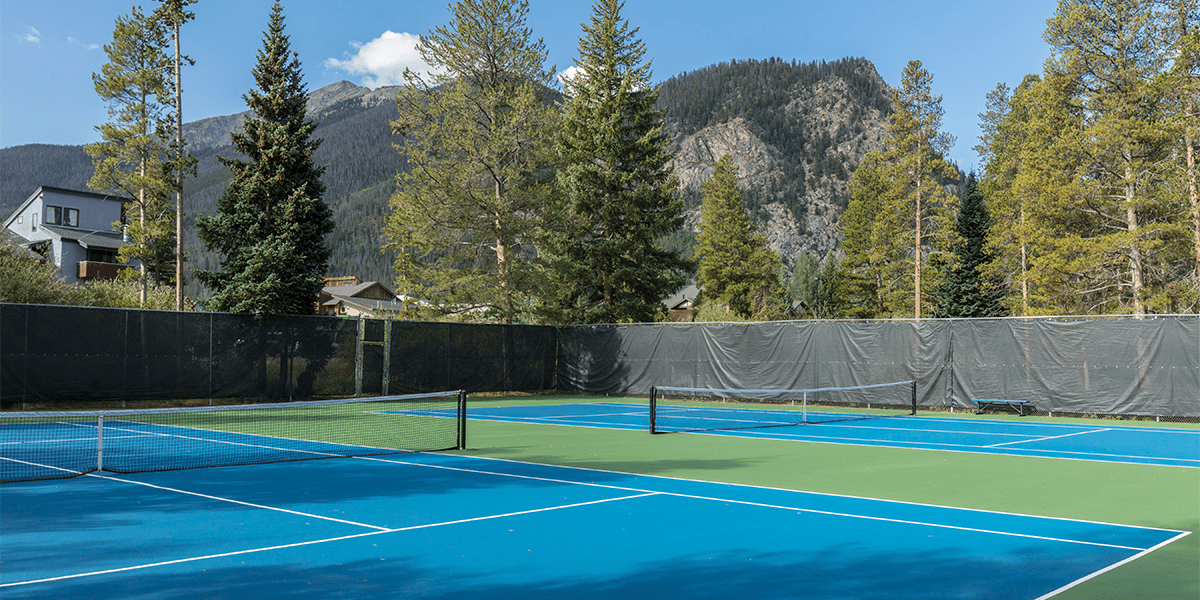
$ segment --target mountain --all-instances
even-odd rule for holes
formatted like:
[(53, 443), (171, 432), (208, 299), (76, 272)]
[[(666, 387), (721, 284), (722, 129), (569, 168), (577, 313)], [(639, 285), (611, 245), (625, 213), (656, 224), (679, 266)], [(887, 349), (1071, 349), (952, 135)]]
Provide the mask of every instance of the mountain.
[[(711, 173), (713, 162), (723, 154), (731, 154), (740, 168), (740, 182), (748, 209), (789, 266), (803, 249), (822, 257), (836, 247), (839, 237), (833, 225), (848, 202), (847, 182), (865, 153), (882, 147), (890, 104), (889, 89), (868, 60), (853, 58), (833, 62), (733, 61), (674, 76), (660, 86), (660, 107), (666, 110), (666, 128), (677, 154), (673, 164), (688, 205), (687, 230), (664, 242), (688, 252), (693, 245), (695, 226), (699, 219), (700, 185)], [(394, 101), (398, 88), (367, 89), (344, 81), (310, 92), (307, 116), (319, 124), (313, 136), (324, 140), (313, 158), (325, 166), (326, 201), (334, 212), (335, 228), (329, 239), (333, 254), (329, 274), (390, 282), (393, 256), (383, 252), (382, 226), (397, 173), (407, 168), (405, 159), (395, 151), (389, 123), (397, 114)], [(212, 213), (231, 176), (216, 158), (235, 156), (229, 134), (242, 126), (248, 112), (191, 122), (184, 127), (191, 153), (198, 158), (198, 176), (185, 181), (185, 250), (190, 268), (216, 268), (217, 257), (203, 249), (195, 234), (195, 214)], [(7, 215), (41, 184), (84, 190), (93, 168), (81, 146), (34, 145), (0, 149), (0, 215)], [(205, 295), (194, 282), (187, 282), (188, 295)]]
[(749, 212), (789, 268), (802, 250), (823, 257), (841, 241), (834, 224), (849, 201), (848, 181), (865, 153), (882, 149), (890, 110), (890, 90), (869, 61), (857, 57), (833, 62), (796, 63), (776, 59), (722, 63), (671, 78), (660, 87), (660, 105), (667, 110), (667, 129), (674, 141), (674, 167), (689, 206), (687, 225), (693, 234), (699, 220), (700, 186), (711, 174), (716, 158), (730, 154), (739, 168), (739, 185)]

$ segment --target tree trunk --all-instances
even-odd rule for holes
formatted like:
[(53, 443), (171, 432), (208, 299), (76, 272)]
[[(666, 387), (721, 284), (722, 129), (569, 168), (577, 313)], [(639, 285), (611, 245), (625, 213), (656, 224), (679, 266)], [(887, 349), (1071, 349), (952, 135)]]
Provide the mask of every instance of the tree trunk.
[(1133, 170), (1130, 157), (1126, 156), (1125, 169), (1125, 197), (1127, 229), (1131, 236), (1129, 252), (1134, 309), (1135, 315), (1145, 315), (1145, 309), (1143, 298), (1144, 279), (1143, 262), (1137, 237), (1138, 233), (1138, 218), (1134, 204), (1136, 192), (1136, 186), (1133, 180)]
[(1029, 312), (1028, 262), (1028, 258), (1025, 228), (1025, 210), (1023, 202), (1020, 211), (1021, 241), (1020, 245), (1021, 265), (1021, 276), (1020, 283), (1022, 298), (1022, 316), (1028, 316)]
[(1200, 191), (1197, 186), (1196, 173), (1195, 134), (1192, 124), (1195, 108), (1190, 92), (1186, 104), (1185, 142), (1186, 150), (1187, 180), (1191, 213), (1193, 240), (1193, 255), (1195, 262), (1195, 273), (1197, 277), (1197, 282), (1200, 282)]
[[(139, 308), (145, 308), (147, 297), (147, 269), (145, 251), (139, 262)], [(146, 191), (144, 186), (139, 188), (139, 222), (141, 229), (141, 244), (145, 249), (146, 233)], [(146, 158), (143, 156), (140, 162), (139, 174), (144, 178), (146, 174)]]
[(184, 153), (182, 128), (183, 122), (182, 114), (181, 83), (180, 25), (176, 23), (174, 40), (175, 52), (174, 63), (176, 130), (176, 157), (180, 164), (176, 164), (175, 175), (176, 222), (175, 267), (175, 307), (176, 311), (183, 311), (182, 276), (182, 199), (183, 167), (181, 163)]
[(914, 318), (920, 321), (922, 310), (921, 300), (922, 292), (922, 254), (921, 250), (922, 236), (922, 201), (921, 160), (918, 156), (917, 165), (916, 210), (915, 225), (915, 243), (914, 247), (915, 257), (914, 279), (915, 283), (914, 298), (915, 305), (914, 310)]

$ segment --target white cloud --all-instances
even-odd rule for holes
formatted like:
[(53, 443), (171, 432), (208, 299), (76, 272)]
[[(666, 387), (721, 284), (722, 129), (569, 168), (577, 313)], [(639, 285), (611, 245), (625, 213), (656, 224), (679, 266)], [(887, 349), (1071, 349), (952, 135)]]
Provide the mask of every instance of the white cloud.
[(566, 88), (570, 85), (571, 80), (575, 78), (575, 76), (579, 74), (580, 70), (579, 66), (572, 66), (558, 73), (557, 77), (560, 83)]
[(79, 46), (88, 51), (99, 49), (101, 46), (97, 44), (86, 44), (72, 37), (68, 37), (67, 39), (69, 43)]
[(422, 59), (416, 47), (420, 37), (411, 34), (385, 31), (381, 36), (367, 43), (351, 42), (351, 46), (356, 50), (355, 54), (346, 53), (346, 60), (330, 58), (325, 61), (325, 67), (343, 70), (352, 75), (362, 75), (361, 84), (372, 89), (384, 86), (405, 84), (403, 74), (406, 68), (425, 76), (433, 71)]
[(34, 43), (40, 43), (40, 39), (41, 35), (39, 30), (31, 26), (26, 26), (26, 32), (23, 34), (17, 34), (18, 39), (25, 42)]

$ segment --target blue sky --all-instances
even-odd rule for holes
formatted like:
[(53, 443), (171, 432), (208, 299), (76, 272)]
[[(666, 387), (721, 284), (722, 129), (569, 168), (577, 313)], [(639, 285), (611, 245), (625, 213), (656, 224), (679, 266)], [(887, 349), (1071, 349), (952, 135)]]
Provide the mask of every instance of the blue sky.
[[(977, 164), (978, 113), (983, 111), (986, 94), (1002, 81), (1014, 86), (1027, 73), (1040, 73), (1049, 51), (1041, 35), (1058, 2), (1054, 0), (840, 0), (690, 0), (686, 1), (628, 0), (623, 14), (638, 28), (652, 60), (655, 81), (731, 59), (834, 60), (850, 56), (868, 58), (888, 84), (898, 85), (904, 65), (916, 58), (933, 74), (934, 93), (943, 95), (943, 129), (959, 138), (950, 155), (965, 170)], [(91, 77), (107, 61), (102, 46), (111, 41), (112, 23), (136, 3), (129, 0), (0, 0), (0, 148), (30, 143), (83, 144), (98, 140), (94, 127), (108, 120), (105, 106), (94, 93)], [(408, 41), (448, 21), (447, 2), (435, 0), (284, 0), (287, 32), (304, 66), (305, 79), (310, 91), (341, 80), (369, 86), (392, 83), (403, 66), (415, 66)], [(197, 62), (184, 71), (184, 116), (187, 121), (245, 111), (242, 95), (254, 85), (250, 73), (267, 23), (272, 0), (201, 0), (192, 7), (197, 16), (183, 31), (184, 52)], [(574, 63), (581, 23), (589, 19), (591, 3), (585, 0), (530, 0), (529, 25), (548, 47), (550, 64), (562, 71)], [(147, 12), (159, 3), (145, 0), (140, 3)]]

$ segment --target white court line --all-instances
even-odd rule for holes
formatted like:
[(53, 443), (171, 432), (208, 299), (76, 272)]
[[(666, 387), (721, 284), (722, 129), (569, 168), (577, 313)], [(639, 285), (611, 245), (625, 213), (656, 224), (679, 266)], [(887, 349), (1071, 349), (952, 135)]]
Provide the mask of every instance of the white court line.
[(146, 487), (188, 495), (255, 508), (268, 510), (306, 517), (379, 530), (386, 532), (389, 528), (308, 513), (231, 499), (157, 485), (145, 482), (130, 480), (95, 474), (91, 474), (90, 477), (125, 483), (129, 483)]
[[(975, 446), (964, 444), (894, 440), (878, 438), (854, 438), (834, 436), (822, 436), (804, 433), (763, 432), (758, 430), (731, 430), (715, 432), (688, 432), (692, 434), (763, 438), (773, 440), (799, 442), (852, 445), (879, 448), (891, 448), (970, 453), (996, 456), (1000, 455), (1116, 463), (1121, 464), (1137, 464), (1155, 466), (1197, 468), (1191, 465), (1167, 464), (1161, 461), (1182, 461), (1200, 466), (1200, 459), (1158, 456), (1125, 455), (1117, 454), (1060, 450), (1045, 450), (1014, 448), (1004, 448), (1008, 453), (987, 452), (983, 450), (989, 446)], [(1116, 459), (1138, 459), (1157, 462), (1132, 462)]]
[(1110, 428), (1098, 429), (1078, 432), (1056, 436), (1051, 436), (1031, 439), (1000, 443), (991, 445), (984, 447), (997, 447), (1015, 444), (1037, 442), (1063, 438), (1086, 434), (1102, 432), (1108, 431), (1112, 431), (1111, 427)]
[[(96, 442), (96, 436), (82, 438), (66, 438), (54, 439), (48, 438), (44, 439), (24, 440), (4, 442), (0, 442), (0, 446), (7, 446), (33, 444), (55, 444), (73, 442)], [(135, 436), (106, 436), (105, 441), (117, 439), (138, 439), (149, 436), (145, 435), (137, 435)]]
[(176, 564), (290, 548), (340, 541), (376, 535), (467, 523), (564, 509), (656, 495), (654, 492), (643, 494), (564, 505), (451, 521), (403, 527), (317, 540), (208, 555), (119, 568), (36, 580), (0, 584), (0, 588), (49, 582), (129, 571)]
[(1092, 573), (1040, 597), (1034, 600), (1045, 600), (1061, 593), (1067, 590), (1128, 563), (1138, 559), (1156, 550), (1172, 543), (1190, 534), (1190, 532), (1185, 531), (1172, 538), (1162, 542), (1135, 555), (1113, 564), (1105, 568)]
[(574, 481), (518, 474), (502, 473), (442, 465), (434, 465), (374, 457), (358, 457), (362, 460), (366, 460), (480, 474), (495, 475), (546, 482), (588, 486), (632, 492), (642, 492), (646, 495), (656, 495), (680, 497), (725, 503), (764, 507), (790, 511), (895, 523), (956, 530), (1023, 538), (1141, 551), (1143, 548), (1132, 547), (1069, 539), (1055, 538), (994, 530), (981, 529), (927, 522), (879, 517), (849, 513), (841, 513), (804, 508), (775, 505), (725, 498), (710, 497), (594, 483)]
[(37, 463), (30, 462), (8, 457), (0, 457), (0, 460), (12, 462), (26, 465), (41, 468), (43, 468), (72, 473), (79, 476), (85, 472)]

